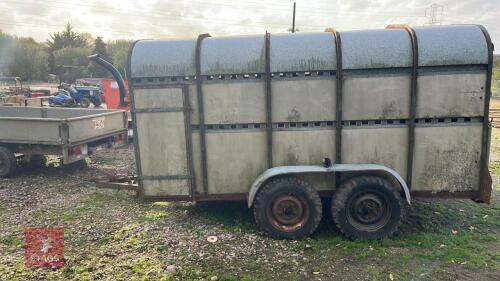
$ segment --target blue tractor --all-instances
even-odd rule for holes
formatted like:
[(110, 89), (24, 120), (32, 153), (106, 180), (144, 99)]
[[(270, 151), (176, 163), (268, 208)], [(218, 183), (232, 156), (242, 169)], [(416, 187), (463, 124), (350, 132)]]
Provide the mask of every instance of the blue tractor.
[(100, 106), (102, 103), (102, 93), (100, 87), (90, 86), (73, 86), (66, 84), (61, 84), (58, 94), (50, 98), (49, 99), (49, 105), (54, 106), (69, 107), (73, 107), (78, 105), (83, 108), (88, 108), (91, 103), (96, 107)]

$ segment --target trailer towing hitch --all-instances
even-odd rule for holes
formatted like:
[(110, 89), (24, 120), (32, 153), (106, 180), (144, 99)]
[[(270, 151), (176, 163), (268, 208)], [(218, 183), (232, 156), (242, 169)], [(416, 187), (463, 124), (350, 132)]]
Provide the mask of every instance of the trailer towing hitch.
[(108, 171), (103, 169), (97, 170), (102, 174), (91, 178), (91, 181), (95, 183), (97, 187), (102, 188), (106, 188), (120, 190), (127, 190), (138, 191), (137, 176), (135, 175), (130, 175), (118, 174), (113, 171)]

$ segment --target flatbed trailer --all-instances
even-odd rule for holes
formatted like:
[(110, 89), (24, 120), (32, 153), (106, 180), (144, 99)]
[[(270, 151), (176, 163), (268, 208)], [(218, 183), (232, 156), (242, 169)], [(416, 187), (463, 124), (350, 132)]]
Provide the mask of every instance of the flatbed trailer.
[[(410, 204), (413, 196), (469, 198), (479, 202), (490, 202), (491, 178), (488, 170), (490, 133), (489, 110), (492, 71), (493, 45), (485, 28), (477, 25), (460, 25), (414, 28), (404, 25), (394, 25), (382, 30), (339, 31), (218, 37), (203, 34), (194, 39), (137, 41), (129, 51), (128, 68), (139, 196), (149, 200), (246, 200), (249, 208), (253, 208), (256, 222), (269, 234), (282, 238), (300, 238), (310, 235), (316, 228), (322, 216), (321, 197), (331, 198), (330, 208), (335, 225), (348, 237), (380, 238), (392, 235), (400, 224), (404, 204)], [(121, 80), (121, 103), (124, 103), (126, 91)]]
[(6, 177), (13, 174), (16, 168), (16, 155), (21, 154), (27, 162), (44, 155), (52, 155), (61, 156), (61, 164), (69, 164), (83, 159), (91, 152), (102, 147), (110, 147), (122, 145), (127, 142), (127, 117), (125, 111), (117, 110), (84, 109), (17, 107), (5, 106), (0, 108), (0, 177)]

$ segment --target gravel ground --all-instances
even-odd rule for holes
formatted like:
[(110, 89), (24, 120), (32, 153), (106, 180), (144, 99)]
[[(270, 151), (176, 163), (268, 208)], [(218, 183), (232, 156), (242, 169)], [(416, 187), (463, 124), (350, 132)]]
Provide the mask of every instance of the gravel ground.
[[(36, 169), (26, 167), (12, 178), (0, 180), (0, 280), (69, 280), (337, 280), (500, 280), (499, 244), (500, 232), (499, 176), (494, 174), (494, 199), (491, 205), (477, 204), (467, 200), (421, 200), (413, 203), (397, 237), (380, 241), (350, 241), (341, 236), (328, 215), (324, 216), (319, 228), (311, 238), (299, 241), (277, 240), (264, 235), (254, 224), (251, 211), (247, 209), (244, 202), (177, 203), (157, 202), (144, 202), (135, 197), (133, 192), (102, 189), (96, 187), (91, 178), (101, 174), (100, 170), (118, 174), (131, 174), (135, 170), (132, 146), (117, 149), (101, 151), (89, 159), (86, 165), (58, 166), (56, 159), (51, 159), (48, 166)], [(64, 227), (66, 265), (61, 268), (26, 268), (23, 264), (23, 232), (26, 227), (44, 227)], [(208, 236), (217, 236), (217, 241), (213, 243), (207, 241)]]

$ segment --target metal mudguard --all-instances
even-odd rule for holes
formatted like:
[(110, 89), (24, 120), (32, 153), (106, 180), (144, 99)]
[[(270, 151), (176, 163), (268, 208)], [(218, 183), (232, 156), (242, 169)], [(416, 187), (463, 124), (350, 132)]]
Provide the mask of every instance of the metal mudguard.
[(286, 166), (273, 167), (267, 170), (258, 177), (253, 183), (249, 192), (248, 201), (248, 208), (252, 207), (256, 195), (262, 185), (269, 179), (277, 176), (297, 174), (314, 173), (326, 173), (349, 172), (378, 171), (386, 173), (396, 179), (399, 183), (404, 192), (408, 204), (411, 204), (411, 197), (409, 188), (403, 178), (394, 170), (383, 165), (371, 164), (336, 164), (329, 167), (314, 165)]

